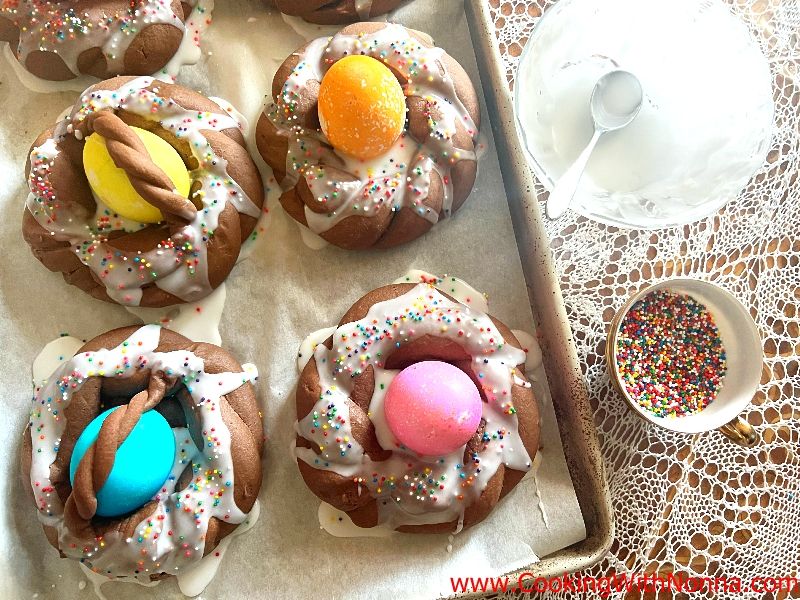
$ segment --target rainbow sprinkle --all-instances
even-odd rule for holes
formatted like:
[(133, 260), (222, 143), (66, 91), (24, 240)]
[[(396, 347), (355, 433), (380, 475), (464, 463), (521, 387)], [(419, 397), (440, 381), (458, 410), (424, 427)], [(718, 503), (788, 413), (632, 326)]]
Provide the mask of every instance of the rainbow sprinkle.
[(622, 320), (616, 342), (616, 366), (625, 390), (634, 402), (657, 417), (681, 417), (699, 412), (716, 398), (727, 369), (725, 351), (712, 315), (703, 304), (688, 295), (659, 290), (650, 293), (635, 304)]

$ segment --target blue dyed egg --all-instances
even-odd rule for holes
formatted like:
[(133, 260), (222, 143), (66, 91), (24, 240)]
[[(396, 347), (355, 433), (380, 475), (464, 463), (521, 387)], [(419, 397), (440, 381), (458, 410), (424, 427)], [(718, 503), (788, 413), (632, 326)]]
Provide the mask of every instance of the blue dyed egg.
[[(165, 418), (153, 409), (144, 413), (127, 438), (117, 450), (113, 467), (106, 481), (96, 496), (98, 502), (96, 514), (105, 517), (114, 517), (126, 514), (143, 506), (160, 490), (170, 474), (175, 456), (175, 438), (173, 432)], [(81, 433), (74, 448), (70, 463), (70, 482), (74, 485), (75, 472), (86, 451), (96, 440), (104, 420), (119, 406), (99, 414)]]

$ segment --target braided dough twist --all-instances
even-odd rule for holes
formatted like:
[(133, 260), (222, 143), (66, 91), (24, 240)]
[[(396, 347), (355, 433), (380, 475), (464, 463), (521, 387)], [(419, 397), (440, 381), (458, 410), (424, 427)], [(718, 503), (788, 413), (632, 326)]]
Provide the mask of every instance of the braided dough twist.
[(164, 216), (165, 222), (173, 224), (183, 224), (193, 221), (197, 212), (196, 206), (176, 192), (171, 181), (161, 168), (153, 162), (143, 142), (123, 120), (110, 110), (103, 110), (89, 115), (82, 124), (85, 138), (93, 132), (103, 137), (108, 151), (115, 165), (125, 171), (134, 189), (148, 202), (160, 210)]

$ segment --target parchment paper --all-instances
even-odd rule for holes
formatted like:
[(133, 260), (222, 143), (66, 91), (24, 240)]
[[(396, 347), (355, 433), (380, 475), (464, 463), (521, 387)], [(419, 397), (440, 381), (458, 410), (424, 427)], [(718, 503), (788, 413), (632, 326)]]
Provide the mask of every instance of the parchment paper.
[[(532, 317), (488, 120), (484, 109), (482, 135), (483, 148), (477, 184), (464, 209), (424, 237), (395, 251), (356, 253), (329, 247), (315, 251), (302, 244), (297, 227), (276, 202), (278, 188), (267, 172), (271, 209), (266, 231), (248, 258), (237, 266), (227, 283), (227, 301), (220, 328), (224, 345), (243, 361), (256, 363), (261, 375), (257, 391), (264, 408), (267, 437), (261, 517), (253, 530), (234, 539), (217, 577), (201, 596), (205, 598), (366, 598), (431, 597), (451, 594), (449, 578), (501, 574), (584, 538), (585, 529), (563, 455), (543, 372), (539, 368), (533, 388), (543, 407), (541, 465), (535, 478), (525, 479), (482, 524), (454, 537), (450, 553), (447, 536), (414, 536), (397, 534), (388, 539), (336, 539), (320, 529), (317, 517), (319, 501), (304, 485), (288, 449), (293, 438), (295, 363), (299, 344), (309, 332), (335, 324), (351, 303), (368, 291), (390, 282), (412, 268), (460, 277), (489, 296), (490, 311), (513, 328), (533, 331)], [(60, 559), (47, 543), (19, 475), (18, 460), (22, 432), (29, 416), (30, 364), (41, 348), (64, 331), (86, 340), (108, 329), (137, 322), (125, 309), (91, 299), (37, 262), (20, 236), (20, 223), (25, 199), (24, 166), (31, 141), (76, 99), (75, 93), (35, 94), (22, 88), (9, 65), (0, 63), (0, 207), (0, 337), (3, 341), (0, 412), (2, 522), (0, 526), (0, 590), (6, 598), (55, 598), (92, 597), (92, 587), (74, 562)], [(219, 0), (201, 64), (184, 70), (178, 81), (207, 94), (226, 98), (254, 122), (278, 65), (304, 38), (260, 1)], [(465, 67), (482, 95), (461, 1), (417, 0), (398, 11), (391, 19), (429, 33)], [(119, 582), (102, 586), (110, 598), (181, 597), (174, 580), (151, 589)], [(314, 27), (304, 26), (304, 32), (314, 35)]]

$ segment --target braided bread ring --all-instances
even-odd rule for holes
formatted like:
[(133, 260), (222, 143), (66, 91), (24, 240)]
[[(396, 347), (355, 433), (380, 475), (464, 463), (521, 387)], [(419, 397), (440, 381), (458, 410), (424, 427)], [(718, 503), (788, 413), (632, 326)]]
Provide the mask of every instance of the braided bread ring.
[(119, 75), (151, 75), (164, 69), (180, 53), (185, 36), (197, 36), (196, 26), (188, 21), (193, 10), (204, 13), (203, 20), (207, 20), (214, 3), (207, 0), (99, 0), (0, 0), (0, 41), (9, 42), (15, 57), (26, 70), (35, 76), (48, 81), (67, 81), (86, 75), (102, 79)]
[(276, 0), (275, 3), (279, 11), (290, 16), (298, 16), (311, 23), (327, 25), (336, 24), (343, 24), (355, 21), (365, 21), (371, 18), (385, 14), (400, 5), (404, 0), (336, 0), (332, 2), (328, 0)]
[[(62, 273), (66, 281), (99, 299), (126, 305), (157, 307), (199, 300), (217, 288), (234, 268), (242, 244), (254, 230), (265, 197), (259, 173), (248, 152), (238, 123), (219, 104), (183, 87), (147, 78), (119, 77), (88, 88), (68, 117), (35, 140), (27, 167), (29, 194), (23, 219), (23, 236), (36, 256), (48, 269)], [(164, 211), (165, 223), (149, 225), (123, 223), (116, 227), (109, 219), (107, 211), (95, 202), (83, 168), (82, 155), (84, 140), (98, 124), (111, 139), (118, 167), (124, 167), (137, 191)], [(182, 157), (193, 179), (192, 202), (173, 193), (170, 181), (152, 161), (128, 126), (146, 129), (168, 141)]]
[[(424, 35), (395, 24), (359, 23), (343, 28), (335, 37), (316, 39), (288, 57), (274, 76), (271, 101), (258, 121), (256, 136), (257, 147), (285, 191), (279, 200), (289, 215), (330, 243), (348, 249), (387, 248), (406, 243), (428, 232), (438, 220), (458, 210), (471, 192), (476, 173), (475, 141), (480, 120), (478, 98), (467, 74), (459, 64), (443, 50), (432, 45)], [(334, 151), (320, 131), (317, 104), (320, 80), (332, 63), (351, 54), (365, 54), (382, 61), (393, 71), (407, 94), (407, 129), (387, 154), (366, 164)]]
[[(263, 448), (263, 431), (257, 402), (251, 383), (256, 373), (245, 370), (226, 350), (207, 343), (195, 343), (174, 332), (152, 326), (119, 328), (96, 337), (79, 349), (74, 358), (60, 367), (34, 395), (30, 422), (25, 431), (22, 454), (22, 470), (26, 489), (31, 490), (47, 539), (64, 556), (78, 560), (107, 577), (135, 577), (144, 581), (175, 574), (210, 552), (245, 519), (256, 501), (262, 480), (260, 458)], [(111, 519), (93, 518), (95, 507), (94, 496), (113, 465), (114, 453), (143, 411), (157, 405), (173, 426), (187, 426), (189, 431), (176, 429), (176, 455), (175, 481), (168, 481), (156, 498), (128, 516)], [(83, 429), (106, 407), (123, 404), (105, 420), (94, 448), (81, 461), (73, 489), (70, 485), (69, 466), (74, 446)], [(202, 455), (186, 454), (187, 448), (203, 448)]]
[[(317, 346), (301, 374), (296, 393), (297, 418), (296, 459), (305, 483), (320, 499), (347, 513), (355, 525), (366, 528), (381, 525), (409, 533), (446, 533), (481, 522), (523, 477), (538, 449), (539, 429), (538, 406), (524, 372), (525, 355), (513, 333), (499, 320), (471, 309), (427, 284), (394, 284), (369, 292), (347, 311), (333, 335)], [(383, 396), (396, 371), (426, 359), (452, 363), (473, 379), (485, 404), (480, 427), (464, 448), (446, 457), (424, 458), (401, 448), (388, 430), (383, 415)]]

